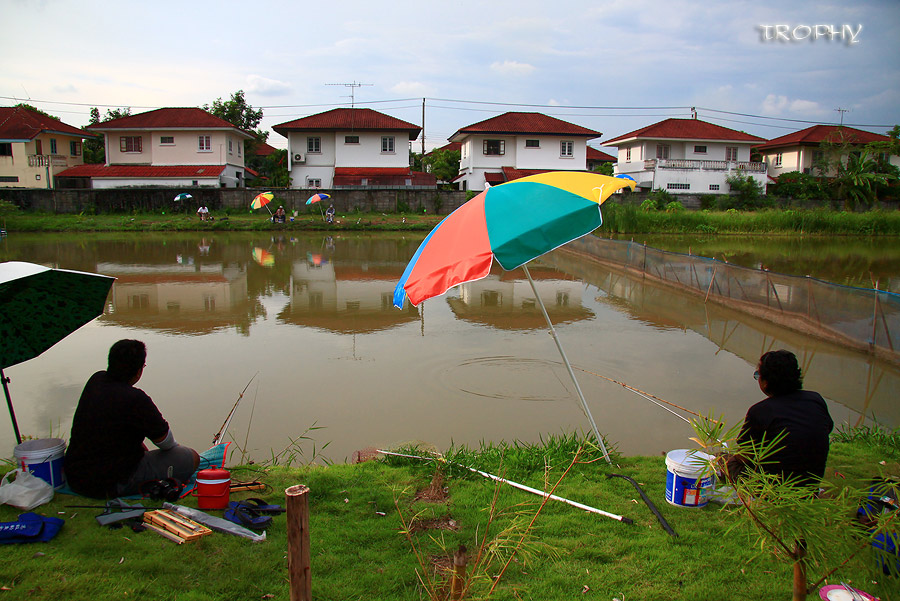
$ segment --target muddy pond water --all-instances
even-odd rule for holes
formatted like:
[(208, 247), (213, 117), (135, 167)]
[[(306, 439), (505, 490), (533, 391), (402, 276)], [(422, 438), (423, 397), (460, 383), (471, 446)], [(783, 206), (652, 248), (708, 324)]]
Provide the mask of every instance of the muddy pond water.
[[(5, 370), (22, 434), (38, 437), (67, 434), (82, 385), (95, 370), (104, 369), (108, 347), (121, 337), (145, 340), (149, 354), (140, 386), (156, 401), (180, 442), (206, 449), (240, 393), (250, 383), (228, 431), (235, 459), (265, 460), (292, 452), (301, 461), (350, 461), (356, 451), (421, 441), (444, 451), (450, 444), (475, 446), (481, 441), (538, 441), (543, 437), (591, 430), (523, 272), (495, 270), (486, 280), (461, 286), (416, 307), (392, 308), (393, 288), (425, 234), (418, 234), (188, 234), (98, 234), (94, 235), (14, 234), (0, 241), (0, 260), (19, 260), (116, 276), (104, 314), (36, 358)], [(610, 381), (616, 380), (697, 413), (721, 415), (734, 424), (762, 394), (752, 376), (756, 360), (766, 349), (789, 348), (798, 354), (806, 374), (806, 387), (824, 394), (836, 423), (858, 423), (873, 416), (891, 428), (900, 424), (900, 370), (871, 357), (780, 328), (760, 320), (591, 265), (581, 265), (563, 248), (531, 263), (530, 268), (601, 433), (624, 454), (656, 454), (691, 445), (690, 413), (661, 407)], [(846, 279), (812, 271), (836, 261), (853, 265), (851, 271), (895, 285), (900, 275), (900, 247), (893, 238), (885, 247), (858, 241), (829, 245), (830, 261), (790, 260), (789, 251), (772, 251), (780, 271)], [(15, 441), (6, 411), (0, 421), (0, 456), (11, 456)], [(714, 253), (733, 252), (738, 239), (714, 240)], [(697, 242), (688, 242), (691, 253), (700, 254)]]

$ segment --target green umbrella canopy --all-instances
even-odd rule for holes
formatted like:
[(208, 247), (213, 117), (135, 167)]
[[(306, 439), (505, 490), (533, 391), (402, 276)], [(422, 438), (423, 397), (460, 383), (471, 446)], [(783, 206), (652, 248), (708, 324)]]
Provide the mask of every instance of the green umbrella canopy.
[(5, 368), (36, 357), (64, 338), (102, 313), (114, 278), (96, 274), (50, 268), (25, 262), (0, 262), (0, 368)]

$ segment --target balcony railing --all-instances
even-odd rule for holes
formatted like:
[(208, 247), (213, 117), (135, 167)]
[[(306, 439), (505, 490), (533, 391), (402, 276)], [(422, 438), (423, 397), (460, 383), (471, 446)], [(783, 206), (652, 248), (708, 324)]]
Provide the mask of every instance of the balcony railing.
[(66, 166), (67, 164), (67, 157), (64, 155), (55, 154), (51, 155), (28, 155), (28, 163), (29, 167)]
[(765, 173), (767, 169), (765, 162), (725, 161), (697, 160), (681, 159), (650, 159), (644, 161), (644, 170), (668, 169), (687, 170), (716, 171), (743, 171), (757, 173)]

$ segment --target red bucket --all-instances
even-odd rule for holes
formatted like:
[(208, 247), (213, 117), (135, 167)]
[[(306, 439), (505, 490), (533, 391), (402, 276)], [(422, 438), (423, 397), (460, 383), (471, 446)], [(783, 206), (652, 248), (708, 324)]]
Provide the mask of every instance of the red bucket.
[(228, 507), (231, 481), (230, 474), (227, 470), (214, 468), (199, 470), (196, 480), (196, 487), (193, 493), (194, 496), (198, 497), (198, 507), (201, 509), (224, 509)]

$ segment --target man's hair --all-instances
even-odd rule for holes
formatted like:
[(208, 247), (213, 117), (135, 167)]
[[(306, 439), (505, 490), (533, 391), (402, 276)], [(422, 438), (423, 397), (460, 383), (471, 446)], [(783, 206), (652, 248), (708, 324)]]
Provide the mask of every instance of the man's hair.
[(107, 372), (111, 379), (123, 382), (128, 382), (143, 368), (146, 358), (146, 346), (141, 340), (123, 339), (113, 344), (109, 351)]
[(782, 395), (802, 389), (802, 374), (796, 356), (791, 352), (783, 349), (769, 352), (762, 355), (759, 362), (760, 379), (766, 381), (767, 387), (766, 393), (776, 395)]

